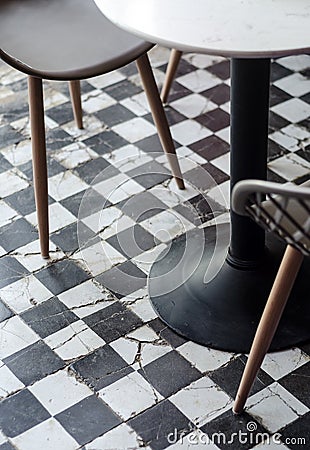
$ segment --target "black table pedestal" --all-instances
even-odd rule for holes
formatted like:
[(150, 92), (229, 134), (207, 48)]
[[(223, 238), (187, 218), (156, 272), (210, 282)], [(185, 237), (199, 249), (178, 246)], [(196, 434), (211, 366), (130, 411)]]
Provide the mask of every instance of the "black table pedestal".
[[(206, 228), (204, 233), (198, 229), (176, 239), (169, 250), (158, 257), (151, 270), (149, 280), (149, 293), (152, 305), (159, 316), (173, 330), (191, 340), (216, 349), (237, 352), (248, 352), (284, 251), (284, 245), (269, 235), (265, 236), (264, 231), (248, 218), (231, 213), (231, 234), (228, 225)], [(270, 59), (236, 59), (232, 61), (231, 88), (231, 186), (240, 180), (249, 178), (266, 179), (269, 97), (269, 83)], [(310, 274), (310, 263), (309, 258), (304, 261), (278, 329), (271, 346), (271, 350), (277, 350), (296, 345), (310, 338), (310, 307), (308, 281)]]
[[(181, 335), (203, 345), (222, 350), (236, 352), (248, 352), (250, 348), (255, 332), (284, 251), (284, 244), (267, 234), (265, 255), (261, 264), (254, 269), (239, 269), (232, 266), (224, 259), (228, 249), (226, 245), (229, 232), (229, 225), (218, 225), (218, 243), (224, 243), (218, 247), (214, 259), (214, 248), (216, 231), (214, 226), (205, 229), (206, 246), (203, 250), (201, 244), (201, 231), (194, 230), (174, 241), (169, 251), (164, 257), (160, 256), (151, 269), (149, 284), (149, 292), (152, 304), (159, 316), (168, 326)], [(271, 350), (278, 350), (290, 347), (309, 339), (310, 308), (309, 291), (310, 258), (305, 258), (278, 329), (271, 346)], [(204, 279), (212, 257), (212, 267), (222, 267), (210, 282), (205, 283)]]

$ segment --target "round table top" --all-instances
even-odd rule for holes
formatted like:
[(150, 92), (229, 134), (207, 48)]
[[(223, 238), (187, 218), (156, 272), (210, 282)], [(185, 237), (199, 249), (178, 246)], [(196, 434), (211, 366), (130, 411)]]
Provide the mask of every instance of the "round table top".
[(185, 51), (204, 53), (231, 57), (258, 58), (283, 56), (310, 52), (310, 0), (94, 0), (102, 12), (113, 22), (123, 28), (151, 42)]

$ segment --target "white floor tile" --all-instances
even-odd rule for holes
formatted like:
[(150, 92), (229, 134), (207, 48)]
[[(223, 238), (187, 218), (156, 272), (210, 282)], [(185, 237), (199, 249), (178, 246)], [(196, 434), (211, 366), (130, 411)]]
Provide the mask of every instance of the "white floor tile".
[(310, 361), (310, 357), (297, 348), (293, 348), (291, 349), (279, 352), (267, 354), (262, 365), (262, 369), (270, 375), (273, 379), (278, 380), (293, 371)]
[(212, 132), (195, 121), (191, 119), (188, 119), (171, 126), (170, 128), (173, 139), (174, 139), (182, 145), (186, 146), (203, 139), (213, 134)]
[(298, 97), (304, 95), (310, 91), (310, 80), (299, 73), (295, 73), (279, 80), (272, 83), (279, 88), (293, 96)]
[(67, 370), (61, 370), (54, 374), (48, 376), (30, 386), (28, 389), (40, 402), (49, 412), (50, 414), (54, 416), (62, 411), (79, 402), (83, 399), (93, 394), (90, 388), (76, 380), (74, 376), (68, 374)]
[(17, 212), (8, 205), (2, 200), (0, 200), (0, 227), (1, 227), (11, 222), (12, 222), (13, 219), (16, 219), (20, 217)]
[(232, 403), (232, 399), (227, 394), (220, 390), (216, 384), (208, 377), (203, 378), (194, 382), (189, 385), (170, 397), (170, 401), (197, 426), (201, 426), (220, 415), (231, 407)]
[(12, 170), (0, 174), (0, 196), (4, 198), (5, 197), (16, 192), (24, 189), (28, 187), (29, 184)]
[(49, 195), (58, 201), (71, 196), (88, 188), (88, 185), (81, 180), (81, 179), (70, 172), (71, 171), (65, 171), (67, 172), (62, 172), (48, 179), (48, 183)]
[(278, 158), (273, 161), (269, 163), (269, 168), (274, 172), (281, 176), (286, 180), (291, 181), (297, 178), (310, 173), (310, 163), (304, 159), (293, 153), (292, 153), (283, 156), (283, 157)]
[(98, 155), (84, 144), (81, 142), (77, 142), (62, 148), (60, 151), (54, 153), (53, 158), (61, 164), (68, 169), (72, 169), (81, 164), (96, 158)]
[[(134, 372), (99, 391), (99, 395), (123, 420), (127, 420), (135, 416), (146, 409), (154, 405), (163, 398), (139, 373)], [(124, 398), (126, 398), (126, 402), (124, 402)]]
[(35, 271), (47, 266), (52, 260), (54, 261), (62, 258), (65, 256), (63, 252), (56, 248), (55, 244), (50, 241), (49, 244), (50, 254), (50, 259), (43, 259), (40, 252), (40, 244), (38, 239), (25, 246), (21, 247), (16, 251), (17, 253), (16, 259), (27, 269), (31, 272)]
[(200, 345), (193, 342), (186, 342), (186, 343), (178, 347), (177, 351), (185, 358), (195, 367), (200, 371), (203, 372), (215, 370), (222, 366), (231, 360), (234, 356), (234, 354), (220, 351), (205, 347)]
[(26, 141), (22, 141), (15, 145), (10, 145), (12, 146), (7, 147), (1, 151), (7, 160), (14, 166), (18, 166), (26, 163), (32, 160), (32, 152), (30, 139)]
[(23, 349), (39, 340), (39, 336), (29, 327), (17, 316), (15, 316), (3, 321), (0, 325), (0, 358), (2, 359), (15, 353)]
[(90, 114), (98, 111), (113, 105), (116, 104), (116, 100), (107, 94), (102, 92), (101, 90), (95, 90), (88, 93), (82, 95), (82, 107), (86, 112)]
[(4, 398), (18, 390), (23, 388), (24, 384), (10, 371), (8, 367), (4, 365), (2, 367), (0, 363), (0, 398)]
[(247, 402), (246, 411), (248, 412), (262, 424), (269, 432), (274, 433), (295, 420), (300, 416), (308, 412), (310, 410), (279, 384), (275, 382), (266, 388), (250, 397)]
[(98, 438), (93, 441), (84, 447), (88, 450), (109, 450), (107, 449), (128, 450), (142, 448), (147, 450), (146, 446), (141, 447), (142, 441), (132, 429), (127, 425), (123, 423), (117, 427), (106, 433), (105, 435)]
[(32, 274), (19, 280), (11, 284), (0, 289), (0, 296), (6, 303), (14, 312), (19, 313), (31, 308), (36, 305), (43, 302), (50, 298), (54, 295)]
[(131, 143), (134, 143), (145, 138), (150, 136), (156, 134), (156, 130), (155, 126), (150, 123), (142, 118), (134, 118), (128, 121), (112, 127), (112, 130)]
[(77, 450), (80, 446), (53, 417), (32, 428), (12, 439), (13, 444), (20, 450), (65, 450)]
[(104, 308), (110, 305), (116, 301), (109, 292), (102, 287), (96, 286), (92, 280), (87, 280), (87, 281), (68, 290), (58, 295), (59, 300), (63, 303), (80, 318), (84, 317), (93, 313), (100, 309)]
[(187, 96), (177, 100), (170, 103), (170, 106), (182, 114), (189, 118), (194, 118), (213, 110), (217, 108), (217, 105), (207, 98), (201, 95), (197, 94), (191, 94)]
[(105, 241), (101, 241), (89, 247), (85, 248), (78, 252), (73, 255), (72, 258), (80, 262), (80, 263), (85, 269), (89, 271), (95, 276), (99, 274), (108, 270), (117, 264), (121, 263), (126, 261), (126, 258)]
[(44, 339), (45, 342), (64, 360), (68, 360), (85, 355), (104, 345), (105, 341), (94, 332), (81, 320), (75, 322)]
[(182, 234), (191, 229), (194, 228), (194, 225), (182, 216), (175, 211), (170, 210), (166, 210), (140, 223), (145, 229), (151, 233), (158, 239), (162, 242), (166, 243), (172, 240), (177, 236)]
[(310, 105), (297, 98), (294, 98), (269, 108), (274, 112), (283, 117), (289, 121), (295, 123), (299, 122), (308, 118), (310, 114)]
[(177, 81), (184, 86), (189, 89), (196, 93), (198, 93), (211, 88), (215, 86), (220, 83), (220, 80), (214, 75), (209, 72), (199, 69), (195, 71), (182, 76), (178, 77)]

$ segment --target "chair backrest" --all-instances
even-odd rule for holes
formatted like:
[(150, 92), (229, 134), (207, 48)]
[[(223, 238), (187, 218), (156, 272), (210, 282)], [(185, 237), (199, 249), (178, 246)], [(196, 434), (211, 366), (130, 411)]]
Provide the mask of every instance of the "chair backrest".
[(237, 183), (234, 188), (232, 194), (232, 208), (237, 214), (249, 216), (265, 229), (274, 233), (288, 244), (293, 246), (306, 255), (310, 254), (310, 180), (301, 186), (283, 185), (276, 183), (257, 180), (245, 180)]

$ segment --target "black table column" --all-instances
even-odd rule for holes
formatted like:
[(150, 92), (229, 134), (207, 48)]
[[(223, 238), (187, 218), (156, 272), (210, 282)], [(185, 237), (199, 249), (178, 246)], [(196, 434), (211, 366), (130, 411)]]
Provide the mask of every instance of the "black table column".
[[(238, 352), (248, 352), (284, 251), (284, 246), (269, 234), (265, 237), (264, 232), (251, 220), (231, 213), (231, 234), (229, 225), (214, 226), (189, 232), (174, 241), (169, 249), (160, 255), (152, 267), (149, 278), (149, 293), (151, 302), (155, 310), (166, 324), (178, 333), (198, 343), (222, 350)], [(270, 59), (234, 59), (232, 63), (231, 84), (231, 185), (242, 179), (251, 178), (266, 179), (269, 96)], [(271, 346), (273, 350), (289, 347), (309, 339), (310, 305), (307, 283), (310, 272), (310, 257), (304, 263), (297, 279), (278, 329)]]

